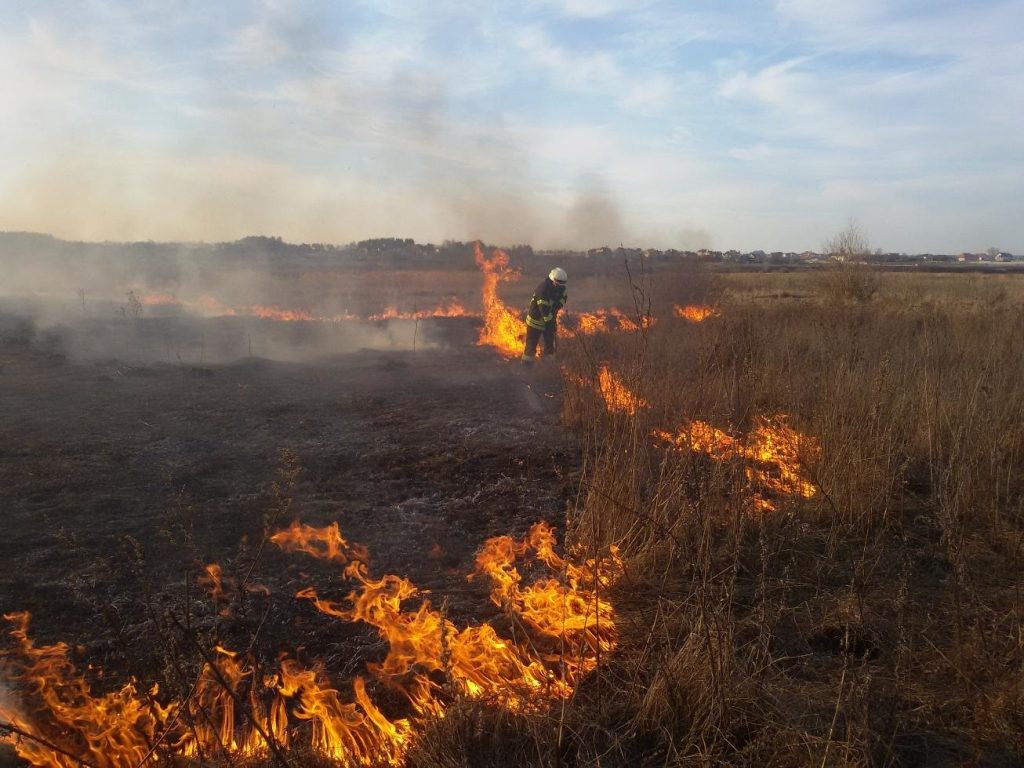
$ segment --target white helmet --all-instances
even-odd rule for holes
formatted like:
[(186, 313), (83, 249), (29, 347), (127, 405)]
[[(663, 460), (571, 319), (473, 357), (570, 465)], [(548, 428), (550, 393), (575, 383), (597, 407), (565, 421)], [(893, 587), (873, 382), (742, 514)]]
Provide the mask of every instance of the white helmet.
[(551, 270), (548, 276), (551, 281), (558, 285), (565, 285), (567, 281), (567, 274), (565, 270), (560, 267), (556, 267)]

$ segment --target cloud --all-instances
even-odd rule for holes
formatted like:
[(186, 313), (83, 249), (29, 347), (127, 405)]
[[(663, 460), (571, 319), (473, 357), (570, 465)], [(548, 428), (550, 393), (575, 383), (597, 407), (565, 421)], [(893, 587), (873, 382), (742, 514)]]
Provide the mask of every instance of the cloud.
[(17, 149), (0, 168), (0, 227), (41, 229), (74, 237), (218, 239), (260, 232), (308, 241), (396, 234), (430, 240), (468, 237), (564, 244), (639, 240), (659, 247), (712, 240), (720, 247), (811, 248), (852, 215), (860, 217), (878, 243), (909, 241), (911, 231), (927, 249), (982, 220), (1002, 246), (1024, 250), (1024, 226), (1005, 202), (1023, 196), (1024, 50), (1015, 42), (1024, 3), (1007, 1), (976, 5), (788, 0), (723, 9), (658, 2), (535, 0), (519, 4), (355, 0), (344, 5), (308, 0), (283, 0), (169, 8), (161, 3), (97, 0), (86, 5), (34, 4), (31, 15), (13, 15), (0, 34), (0, 66), (7, 76), (0, 108), (0, 139)]
[(551, 6), (566, 16), (581, 18), (598, 18), (628, 11), (635, 11), (651, 3), (638, 0), (543, 0), (543, 4)]

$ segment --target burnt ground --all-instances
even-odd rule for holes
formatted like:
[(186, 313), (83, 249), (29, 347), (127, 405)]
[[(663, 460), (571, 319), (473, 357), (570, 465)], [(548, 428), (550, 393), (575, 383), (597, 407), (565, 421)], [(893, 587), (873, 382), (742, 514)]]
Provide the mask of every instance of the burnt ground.
[[(130, 673), (146, 681), (160, 677), (162, 647), (151, 617), (185, 616), (207, 641), (246, 647), (255, 635), (257, 652), (270, 659), (281, 650), (325, 659), (334, 674), (349, 673), (386, 651), (370, 628), (340, 624), (293, 597), (297, 589), (312, 584), (330, 597), (343, 597), (349, 589), (338, 567), (268, 545), (259, 553), (265, 519), (277, 517), (276, 528), (296, 519), (316, 526), (338, 521), (346, 537), (370, 549), (372, 574), (399, 573), (430, 592), (435, 606), (445, 600), (457, 625), (489, 619), (497, 612), (487, 601), (487, 584), (467, 581), (476, 548), (490, 535), (521, 535), (535, 520), (562, 521), (580, 459), (574, 439), (559, 426), (560, 387), (555, 367), (540, 365), (526, 377), (518, 365), (474, 344), (475, 320), (432, 321), (436, 347), (425, 351), (361, 351), (290, 363), (250, 357), (215, 365), (117, 360), (75, 360), (62, 353), (59, 340), (34, 332), (0, 334), (0, 505), (5, 535), (0, 540), (0, 610), (32, 612), (31, 634), (40, 642), (68, 641), (78, 662), (108, 669), (114, 681)], [(255, 560), (251, 579), (269, 588), (270, 596), (255, 594), (214, 606), (194, 583), (204, 563), (219, 562), (230, 577), (246, 574)], [(299, 471), (292, 487), (284, 481), (282, 450), (292, 452)], [(275, 478), (284, 490), (274, 495)]]

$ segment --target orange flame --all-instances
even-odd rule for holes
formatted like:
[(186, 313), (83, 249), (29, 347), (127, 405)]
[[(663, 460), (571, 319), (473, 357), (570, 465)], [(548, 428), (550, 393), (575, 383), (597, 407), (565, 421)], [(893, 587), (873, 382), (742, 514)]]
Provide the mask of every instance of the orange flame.
[(199, 298), (194, 304), (207, 315), (228, 316), (235, 316), (240, 314), (238, 310), (224, 305), (212, 296), (204, 295)]
[(126, 768), (140, 764), (150, 752), (150, 747), (170, 712), (137, 692), (134, 681), (130, 681), (119, 689), (100, 696), (93, 695), (88, 683), (68, 658), (68, 646), (63, 643), (37, 647), (27, 634), (29, 613), (21, 612), (3, 616), (14, 625), (8, 632), (15, 642), (14, 649), (0, 651), (0, 662), (5, 676), (23, 683), (33, 708), (46, 711), (48, 717), (23, 716), (9, 708), (0, 714), (18, 728), (41, 740), (17, 739), (12, 735), (0, 737), (13, 744), (18, 755), (33, 765), (60, 768), (78, 768), (80, 762), (46, 747), (42, 742), (63, 744), (68, 753), (82, 756), (100, 768)]
[(138, 293), (137, 296), (140, 302), (145, 306), (182, 306), (183, 302), (175, 296), (167, 293)]
[[(465, 696), (485, 698), (512, 710), (535, 706), (537, 695), (558, 698), (569, 696), (580, 677), (596, 665), (597, 653), (614, 648), (615, 631), (614, 616), (610, 603), (597, 597), (598, 588), (611, 585), (622, 567), (616, 551), (598, 566), (592, 560), (579, 567), (554, 554), (554, 536), (549, 527), (538, 523), (523, 542), (515, 544), (509, 536), (488, 540), (482, 548), (474, 575), (488, 575), (494, 582), (491, 599), (541, 634), (557, 640), (550, 653), (535, 657), (532, 645), (514, 644), (500, 638), (489, 624), (458, 629), (425, 598), (416, 610), (402, 610), (403, 602), (423, 595), (409, 580), (393, 575), (370, 579), (364, 564), (353, 560), (344, 572), (360, 586), (347, 597), (348, 607), (320, 598), (313, 589), (302, 590), (296, 596), (311, 600), (323, 613), (348, 621), (363, 621), (378, 629), (388, 642), (389, 651), (383, 662), (367, 666), (378, 679), (399, 687), (419, 713), (437, 713), (440, 706), (429, 673), (445, 673)], [(533, 551), (538, 561), (565, 574), (566, 584), (552, 577), (521, 588), (521, 578), (513, 565), (517, 556)]]
[(634, 332), (652, 327), (656, 322), (656, 318), (649, 315), (642, 315), (637, 319), (627, 315), (617, 308), (599, 309), (593, 312), (573, 313), (568, 315), (567, 328), (572, 332), (579, 335), (593, 335), (599, 333), (605, 333), (617, 330), (628, 332)]
[(720, 311), (713, 307), (705, 305), (688, 305), (684, 306), (674, 305), (674, 314), (678, 317), (694, 323), (699, 323), (716, 316), (721, 315)]
[(303, 310), (286, 309), (275, 306), (266, 306), (254, 305), (248, 308), (248, 313), (258, 318), (290, 322), (299, 321), (309, 322), (314, 320), (313, 316), (310, 312)]
[(607, 314), (600, 311), (593, 313), (576, 313), (571, 316), (576, 320), (575, 333), (583, 335), (591, 335), (610, 331)]
[(598, 371), (598, 391), (605, 403), (606, 407), (609, 412), (633, 415), (639, 410), (648, 407), (649, 403), (643, 398), (638, 396), (625, 386), (621, 379), (609, 369), (608, 364), (601, 364)]
[(385, 321), (394, 319), (403, 320), (416, 320), (436, 318), (474, 317), (478, 315), (469, 311), (459, 301), (453, 301), (447, 304), (442, 304), (432, 310), (400, 311), (394, 307), (388, 307), (382, 312), (370, 315), (365, 319), (375, 322)]
[(694, 421), (679, 428), (675, 434), (662, 430), (654, 430), (654, 436), (676, 448), (703, 453), (718, 461), (745, 459), (754, 463), (743, 470), (749, 482), (758, 489), (754, 496), (755, 508), (761, 511), (775, 511), (776, 504), (761, 493), (765, 491), (775, 496), (811, 498), (817, 494), (817, 486), (806, 477), (803, 471), (806, 462), (820, 456), (820, 445), (814, 437), (802, 434), (789, 427), (787, 416), (779, 414), (771, 418), (760, 417), (751, 433), (742, 438), (735, 438), (703, 421)]
[(362, 545), (352, 545), (342, 535), (337, 522), (323, 528), (316, 528), (294, 521), (289, 528), (280, 530), (273, 534), (269, 540), (286, 552), (302, 552), (316, 558), (336, 562), (343, 565), (354, 559), (368, 562), (368, 553)]
[[(546, 523), (535, 523), (521, 543), (508, 536), (495, 537), (487, 541), (476, 557), (476, 569), (472, 575), (487, 575), (493, 583), (490, 599), (500, 607), (511, 607), (531, 628), (545, 636), (565, 644), (570, 648), (563, 661), (570, 669), (572, 678), (577, 679), (595, 667), (599, 653), (611, 651), (615, 647), (616, 633), (613, 608), (607, 600), (599, 596), (598, 588), (611, 586), (622, 568), (617, 548), (612, 548), (607, 558), (599, 561), (588, 560), (581, 566), (568, 562), (554, 552), (554, 532)], [(544, 579), (523, 587), (521, 575), (515, 564), (516, 559), (532, 551), (535, 559), (557, 572), (564, 574), (565, 583), (553, 578)]]
[[(263, 756), (268, 750), (267, 737), (282, 748), (288, 744), (287, 719), (284, 703), (279, 697), (274, 697), (268, 710), (265, 700), (267, 683), (255, 670), (246, 657), (218, 646), (213, 664), (204, 666), (197, 681), (193, 695), (186, 703), (184, 711), (194, 725), (175, 742), (176, 750), (189, 757), (218, 752), (248, 757)], [(254, 723), (260, 727), (246, 727), (243, 711), (249, 724)]]
[(619, 329), (628, 332), (634, 332), (651, 328), (658, 320), (647, 313), (635, 318), (628, 316), (616, 308), (613, 308), (608, 311), (609, 316), (613, 318), (617, 321)]
[(353, 680), (354, 703), (342, 703), (335, 689), (331, 688), (322, 665), (317, 665), (312, 669), (303, 669), (296, 662), (287, 659), (282, 662), (280, 696), (287, 698), (300, 697), (301, 703), (295, 714), (296, 719), (312, 722), (311, 745), (315, 751), (327, 757), (348, 763), (399, 765), (405, 747), (411, 737), (411, 726), (407, 719), (390, 720), (374, 705), (367, 694), (363, 678), (357, 675)]
[(234, 580), (229, 577), (226, 584), (220, 565), (216, 563), (211, 563), (204, 566), (204, 573), (197, 578), (196, 584), (207, 589), (215, 609), (219, 608), (218, 613), (223, 616), (230, 615), (230, 610), (227, 606), (219, 607), (222, 603), (229, 603), (231, 595), (235, 590)]
[(390, 306), (383, 311), (363, 316), (348, 312), (332, 314), (316, 314), (309, 310), (282, 307), (275, 305), (243, 305), (232, 307), (224, 304), (216, 298), (206, 295), (190, 301), (165, 293), (139, 293), (139, 301), (146, 306), (174, 306), (194, 309), (208, 316), (247, 316), (284, 322), (322, 322), (329, 323), (352, 322), (379, 322), (393, 320), (420, 320), (434, 318), (477, 317), (481, 315), (466, 309), (459, 301), (449, 301), (431, 309), (411, 311), (403, 311)]
[[(612, 585), (622, 571), (618, 552), (577, 564), (556, 554), (554, 534), (546, 524), (536, 524), (521, 543), (502, 536), (484, 543), (473, 575), (492, 579), (491, 598), (528, 631), (515, 642), (502, 638), (490, 624), (458, 628), (424, 598), (416, 609), (402, 609), (406, 601), (423, 595), (409, 580), (392, 574), (373, 580), (359, 557), (363, 548), (347, 543), (336, 524), (318, 529), (296, 523), (270, 537), (278, 546), (341, 564), (356, 586), (343, 607), (319, 598), (311, 588), (298, 592), (324, 612), (347, 621), (362, 621), (378, 629), (390, 647), (384, 660), (367, 668), (379, 682), (405, 695), (414, 711), (414, 718), (390, 718), (373, 703), (361, 675), (352, 680), (352, 701), (345, 703), (320, 662), (306, 669), (293, 659), (282, 658), (275, 673), (265, 674), (251, 657), (218, 647), (200, 671), (190, 697), (161, 707), (155, 686), (146, 696), (137, 692), (134, 681), (113, 692), (97, 697), (69, 659), (66, 644), (36, 647), (27, 635), (28, 613), (8, 615), (15, 648), (0, 651), (0, 669), (23, 690), (25, 702), (33, 704), (29, 716), (0, 702), (0, 718), (40, 741), (8, 734), (3, 736), (29, 764), (54, 768), (78, 768), (77, 754), (100, 768), (125, 768), (157, 762), (164, 753), (203, 758), (259, 757), (295, 746), (297, 721), (312, 724), (308, 742), (316, 753), (349, 765), (401, 764), (423, 718), (443, 715), (444, 705), (437, 676), (445, 676), (462, 694), (514, 710), (539, 707), (546, 701), (570, 696), (581, 677), (595, 667), (600, 654), (614, 650), (616, 637), (614, 609), (599, 591)], [(534, 560), (556, 574), (525, 585), (515, 560), (531, 552)], [(206, 569), (214, 594), (223, 591), (224, 579), (213, 564)]]
[(523, 351), (525, 339), (525, 325), (523, 320), (509, 309), (499, 297), (497, 288), (499, 282), (519, 280), (520, 273), (508, 267), (509, 256), (505, 251), (495, 248), (490, 261), (485, 257), (481, 245), (478, 241), (474, 246), (476, 263), (483, 273), (482, 299), (484, 310), (484, 324), (480, 332), (478, 345), (489, 345), (494, 347), (507, 357), (519, 356)]

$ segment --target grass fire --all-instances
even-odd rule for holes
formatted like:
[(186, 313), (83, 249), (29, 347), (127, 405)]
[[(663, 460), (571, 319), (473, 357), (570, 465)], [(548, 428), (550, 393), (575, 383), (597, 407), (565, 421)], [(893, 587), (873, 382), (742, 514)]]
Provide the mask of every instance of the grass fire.
[[(168, 753), (195, 758), (263, 757), (280, 754), (299, 738), (297, 724), (310, 724), (304, 746), (313, 753), (348, 765), (398, 763), (415, 741), (417, 720), (444, 716), (444, 680), (456, 687), (456, 694), (517, 711), (536, 709), (546, 700), (568, 698), (581, 678), (593, 669), (599, 654), (614, 650), (616, 632), (613, 608), (596, 590), (613, 584), (622, 569), (614, 548), (601, 560), (575, 565), (556, 554), (551, 528), (539, 522), (521, 543), (502, 536), (484, 542), (473, 575), (492, 581), (491, 599), (535, 635), (519, 641), (500, 637), (490, 624), (458, 628), (424, 598), (416, 610), (402, 610), (403, 603), (422, 594), (409, 580), (391, 574), (375, 580), (368, 575), (364, 548), (348, 546), (335, 524), (318, 530), (296, 524), (270, 535), (269, 541), (288, 551), (298, 551), (345, 565), (344, 574), (357, 586), (342, 606), (319, 598), (312, 587), (298, 591), (296, 598), (311, 600), (321, 612), (342, 621), (367, 623), (378, 631), (389, 647), (383, 662), (367, 666), (371, 677), (406, 698), (410, 717), (389, 718), (371, 701), (363, 675), (353, 676), (347, 697), (332, 686), (321, 661), (308, 666), (283, 656), (269, 669), (247, 655), (218, 646), (202, 651), (206, 661), (185, 700), (160, 702), (159, 686), (141, 692), (133, 680), (111, 693), (98, 695), (70, 659), (66, 644), (38, 646), (30, 638), (28, 613), (6, 614), (13, 645), (0, 656), (6, 674), (26, 693), (23, 706), (2, 709), (19, 756), (38, 766), (133, 766), (153, 762)], [(556, 574), (523, 586), (516, 560), (527, 553)], [(215, 604), (222, 593), (219, 569), (208, 565)]]
[(1024, 137), (1023, 0), (936, 2), (515, 2), (9, 2), (3, 15), (0, 222), (0, 768), (923, 768), (1024, 766)]
[(464, 243), (457, 269), (397, 274), (373, 268), (321, 269), (311, 284), (285, 265), (220, 284), (165, 286), (157, 279), (107, 273), (83, 295), (3, 296), (0, 391), (10, 415), (1, 480), (10, 522), (2, 589), (0, 740), (12, 759), (33, 766), (258, 765), (380, 766), (666, 764), (912, 764), (934, 754), (981, 763), (1020, 754), (1018, 538), (1024, 440), (1015, 361), (1020, 359), (1018, 276), (872, 273), (881, 286), (867, 301), (831, 273), (728, 271), (698, 260), (656, 265), (625, 263), (613, 281), (583, 256), (565, 262), (573, 290), (558, 315), (556, 344), (524, 362), (528, 309), (543, 316), (548, 266), (520, 250)]

